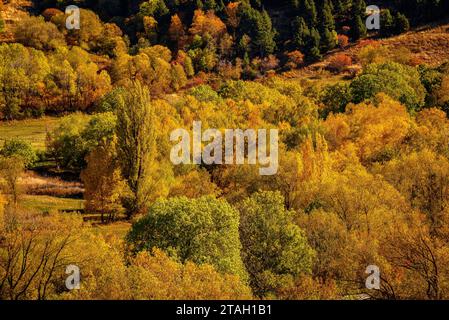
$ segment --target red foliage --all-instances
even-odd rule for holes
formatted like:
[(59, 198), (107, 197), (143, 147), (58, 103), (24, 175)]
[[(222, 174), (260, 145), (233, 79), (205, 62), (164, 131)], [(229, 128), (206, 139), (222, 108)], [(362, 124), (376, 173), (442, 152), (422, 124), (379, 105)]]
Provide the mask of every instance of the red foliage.
[(334, 57), (331, 60), (328, 65), (328, 69), (329, 69), (335, 72), (341, 72), (345, 70), (350, 66), (352, 65), (352, 58), (349, 56), (345, 54), (339, 54)]
[(288, 61), (286, 65), (288, 68), (293, 69), (297, 68), (300, 65), (304, 62), (304, 54), (299, 51), (300, 50), (296, 50), (286, 54)]
[(53, 17), (60, 14), (64, 14), (61, 10), (54, 8), (48, 8), (42, 12), (42, 16), (44, 17), (46, 21), (50, 21)]
[(340, 47), (341, 48), (346, 48), (348, 46), (349, 42), (349, 37), (345, 35), (338, 35), (338, 44)]

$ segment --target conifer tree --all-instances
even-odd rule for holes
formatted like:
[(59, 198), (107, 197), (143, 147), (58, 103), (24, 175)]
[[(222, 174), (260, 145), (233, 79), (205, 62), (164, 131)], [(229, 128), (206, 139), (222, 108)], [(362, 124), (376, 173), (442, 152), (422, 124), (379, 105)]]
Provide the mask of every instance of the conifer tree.
[(326, 29), (331, 30), (329, 31), (335, 30), (335, 21), (332, 10), (329, 0), (324, 0), (324, 1), (323, 5), (321, 9), (320, 26), (321, 30), (325, 31)]
[(315, 28), (311, 28), (307, 49), (306, 51), (307, 57), (309, 60), (313, 61), (317, 60), (321, 58), (320, 45), (321, 41), (321, 37), (317, 29)]
[(392, 31), (393, 33), (394, 24), (393, 15), (392, 17), (390, 10), (388, 9), (386, 9), (382, 11), (381, 16), (381, 28), (380, 33), (384, 36), (391, 35)]
[(314, 27), (318, 26), (317, 25), (317, 13), (315, 4), (314, 0), (304, 0), (301, 2), (300, 9), (300, 13), (302, 14), (309, 26)]
[(366, 37), (367, 33), (367, 29), (365, 24), (360, 15), (359, 15), (355, 17), (352, 29), (352, 36), (353, 40), (358, 40), (362, 38)]
[(310, 36), (310, 30), (304, 18), (302, 17), (297, 17), (294, 22), (293, 25), (294, 30), (293, 39), (295, 45), (298, 49), (303, 50), (306, 45), (307, 41)]
[(273, 53), (276, 47), (275, 36), (276, 36), (276, 32), (273, 28), (271, 19), (266, 10), (257, 15), (255, 29), (256, 27), (256, 33), (254, 41), (255, 44), (258, 48), (261, 56), (265, 56), (269, 54)]
[(334, 49), (337, 43), (337, 37), (336, 32), (327, 28), (322, 32), (321, 37), (321, 47), (322, 47), (324, 51), (328, 51)]
[(365, 16), (366, 12), (366, 4), (364, 0), (353, 0), (352, 9), (352, 13), (353, 17), (357, 16), (361, 16), (361, 17)]
[(400, 13), (398, 13), (395, 18), (394, 26), (396, 33), (401, 34), (399, 33), (403, 33), (409, 31), (410, 27), (410, 25), (409, 21), (405, 15)]

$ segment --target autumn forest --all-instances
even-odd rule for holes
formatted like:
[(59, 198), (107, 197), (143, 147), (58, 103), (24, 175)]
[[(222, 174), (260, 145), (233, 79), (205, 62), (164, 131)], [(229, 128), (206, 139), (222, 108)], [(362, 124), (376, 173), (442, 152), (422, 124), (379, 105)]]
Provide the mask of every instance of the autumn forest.
[(4, 0), (0, 2), (0, 300), (449, 300), (449, 0), (260, 0)]

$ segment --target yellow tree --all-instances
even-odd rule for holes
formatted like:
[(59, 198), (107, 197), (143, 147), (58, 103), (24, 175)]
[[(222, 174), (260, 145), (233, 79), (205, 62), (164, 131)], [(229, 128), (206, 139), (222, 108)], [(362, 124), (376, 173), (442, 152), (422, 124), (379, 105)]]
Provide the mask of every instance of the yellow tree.
[(116, 147), (116, 142), (112, 141), (108, 143), (103, 141), (87, 157), (87, 168), (82, 172), (81, 176), (85, 189), (84, 197), (86, 201), (85, 209), (89, 212), (101, 213), (102, 222), (112, 222), (117, 214), (122, 212), (123, 208), (121, 204), (122, 200), (126, 197), (129, 192), (127, 185), (122, 176), (119, 164), (117, 160)]
[(427, 214), (429, 220), (430, 230), (433, 235), (438, 234), (439, 230), (444, 226), (443, 222), (449, 205), (449, 161), (444, 157), (440, 156), (429, 150), (424, 150), (419, 152), (415, 152), (409, 155), (405, 155), (388, 163), (380, 169), (385, 178), (394, 186), (398, 189), (413, 207)]
[(124, 177), (127, 181), (133, 196), (126, 202), (129, 216), (141, 212), (145, 209), (150, 201), (153, 201), (161, 196), (166, 196), (168, 192), (167, 184), (171, 173), (171, 169), (165, 162), (159, 161), (158, 156), (157, 140), (158, 134), (158, 126), (154, 103), (151, 100), (149, 89), (139, 82), (134, 82), (127, 89), (121, 98), (118, 106), (116, 131), (117, 137), (117, 148), (118, 156)]
[(73, 261), (68, 249), (72, 245), (80, 231), (82, 220), (74, 215), (65, 215), (55, 214), (43, 215), (39, 213), (17, 210), (10, 207), (15, 218), (12, 224), (0, 230), (0, 299), (20, 300), (25, 299), (46, 299), (57, 292), (58, 288), (64, 283), (61, 276), (64, 275), (65, 268)]
[(198, 9), (199, 10), (195, 10), (193, 19), (192, 24), (189, 31), (192, 35), (199, 35), (203, 37), (207, 34), (211, 36), (213, 39), (217, 40), (223, 36), (226, 32), (226, 26), (219, 17), (216, 16), (213, 11), (209, 11), (205, 14), (203, 11)]
[(376, 98), (375, 103), (363, 103), (356, 105), (348, 105), (345, 115), (330, 116), (324, 125), (328, 130), (325, 137), (332, 143), (333, 148), (337, 149), (343, 144), (349, 141), (353, 142), (358, 150), (358, 155), (362, 163), (366, 164), (377, 161), (388, 160), (398, 152), (401, 146), (405, 142), (412, 124), (409, 114), (404, 106), (383, 94), (379, 94)]
[(22, 189), (19, 181), (22, 176), (24, 172), (25, 166), (23, 159), (21, 157), (13, 156), (11, 157), (0, 157), (0, 176), (4, 181), (4, 189), (8, 195), (9, 194), (11, 198), (11, 201), (15, 206), (17, 203)]
[(312, 137), (308, 137), (300, 147), (300, 152), (287, 152), (281, 153), (279, 173), (276, 178), (276, 185), (283, 194), (286, 200), (286, 204), (288, 208), (298, 209), (306, 210), (313, 207), (321, 184), (325, 176), (329, 174), (330, 166), (329, 155), (327, 149), (327, 142), (319, 135), (317, 135), (314, 143)]
[(176, 181), (171, 187), (169, 197), (176, 197), (185, 196), (189, 198), (199, 198), (206, 195), (219, 196), (220, 194), (220, 190), (215, 183), (212, 182), (209, 173), (205, 170), (193, 170), (185, 174), (177, 177)]
[(197, 265), (191, 262), (187, 262), (182, 264), (171, 259), (161, 250), (156, 249), (150, 254), (146, 252), (141, 253), (132, 259), (129, 269), (129, 276), (131, 284), (134, 289), (132, 295), (132, 299), (185, 299), (189, 300), (204, 299), (215, 299), (219, 300), (226, 299), (251, 299), (251, 290), (240, 280), (238, 276), (218, 273), (211, 265)]
[(181, 20), (177, 14), (176, 14), (171, 17), (171, 21), (169, 29), (169, 33), (170, 39), (171, 40), (177, 44), (177, 48), (178, 50), (183, 49), (185, 45), (187, 40), (185, 28)]

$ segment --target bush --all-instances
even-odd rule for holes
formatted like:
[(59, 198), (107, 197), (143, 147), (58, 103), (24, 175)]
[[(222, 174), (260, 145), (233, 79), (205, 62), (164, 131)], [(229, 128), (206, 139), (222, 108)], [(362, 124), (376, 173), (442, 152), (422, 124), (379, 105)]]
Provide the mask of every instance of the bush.
[(346, 48), (348, 46), (349, 42), (349, 37), (345, 35), (339, 35), (337, 36), (338, 42), (338, 44), (340, 48)]
[(53, 23), (49, 22), (45, 22), (42, 17), (30, 17), (23, 19), (20, 23), (16, 24), (14, 31), (14, 36), (16, 40), (26, 46), (30, 46), (35, 48), (39, 50), (51, 50), (56, 48), (56, 47), (65, 45), (65, 40), (63, 34), (60, 33), (58, 29)]
[(339, 54), (332, 58), (328, 65), (328, 69), (329, 69), (334, 72), (340, 73), (344, 71), (350, 66), (352, 65), (352, 58), (349, 56), (345, 54)]
[(286, 54), (288, 60), (286, 64), (286, 67), (290, 69), (296, 69), (299, 65), (303, 64), (304, 60), (304, 54), (299, 51), (300, 50), (296, 50)]
[(25, 167), (31, 167), (38, 159), (36, 153), (33, 149), (30, 143), (17, 138), (10, 140), (6, 141), (4, 145), (0, 151), (0, 155), (4, 157), (10, 157), (17, 156), (23, 159)]
[(111, 138), (114, 133), (116, 121), (116, 117), (111, 113), (102, 113), (91, 117), (81, 114), (74, 114), (66, 117), (61, 121), (59, 126), (49, 134), (49, 152), (55, 159), (61, 168), (72, 170), (79, 172), (86, 167), (86, 157), (98, 144), (101, 140)]

